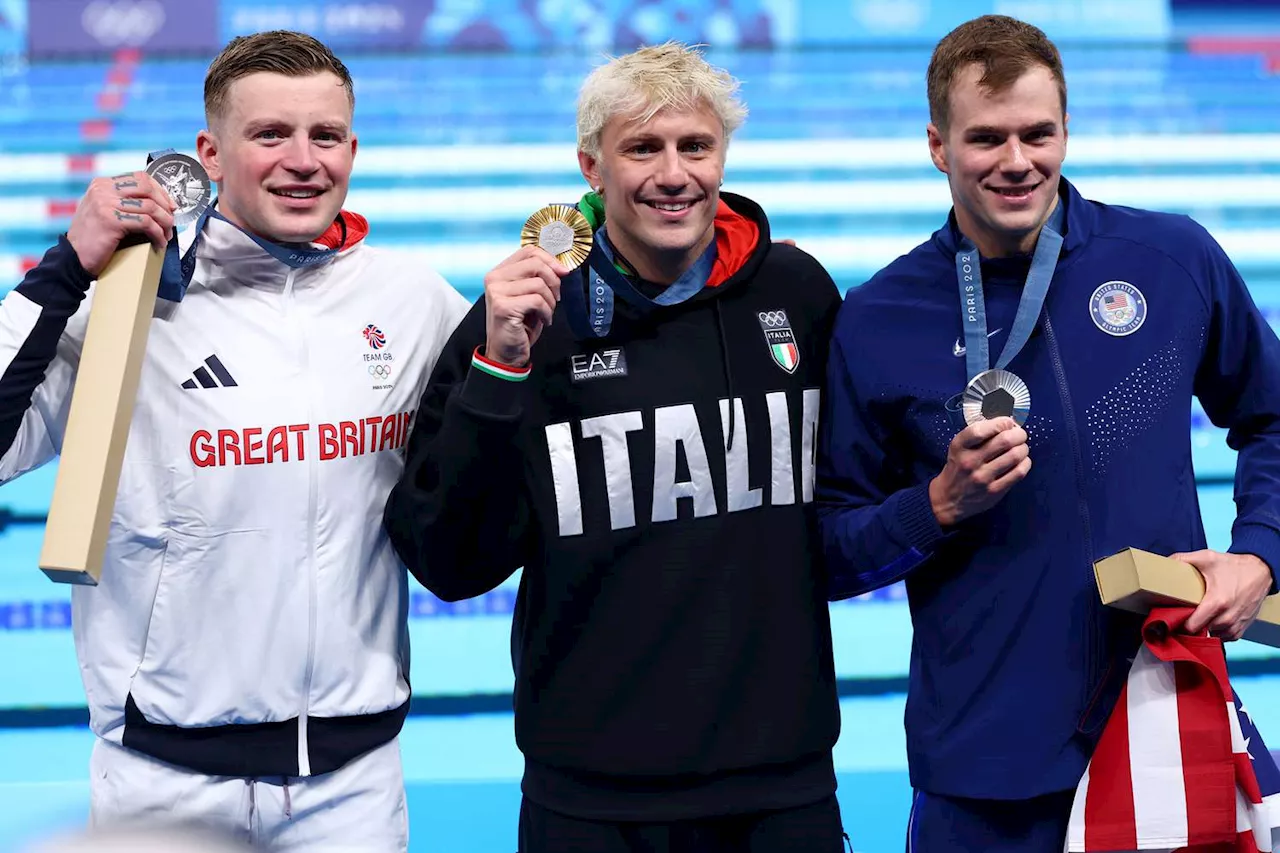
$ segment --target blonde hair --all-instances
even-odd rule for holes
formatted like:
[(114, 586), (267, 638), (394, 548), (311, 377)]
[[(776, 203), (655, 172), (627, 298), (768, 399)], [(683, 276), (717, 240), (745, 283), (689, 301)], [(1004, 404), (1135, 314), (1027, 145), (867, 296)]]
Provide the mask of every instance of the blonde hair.
[(578, 149), (597, 159), (600, 155), (601, 137), (605, 126), (614, 116), (623, 115), (642, 124), (664, 110), (691, 111), (706, 105), (713, 110), (722, 123), (726, 141), (745, 121), (747, 109), (737, 96), (739, 82), (725, 71), (709, 64), (696, 49), (676, 42), (668, 42), (662, 45), (646, 47), (616, 58), (597, 68), (588, 76), (581, 87), (577, 108)]

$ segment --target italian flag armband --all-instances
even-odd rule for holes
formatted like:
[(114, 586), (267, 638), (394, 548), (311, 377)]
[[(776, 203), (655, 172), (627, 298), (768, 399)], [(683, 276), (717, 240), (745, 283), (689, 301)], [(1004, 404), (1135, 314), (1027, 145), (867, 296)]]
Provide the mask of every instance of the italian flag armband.
[(471, 363), (472, 367), (497, 378), (512, 382), (522, 382), (529, 377), (531, 370), (531, 365), (527, 365), (522, 368), (518, 368), (498, 363), (485, 357), (481, 352), (482, 347), (477, 347), (473, 354)]

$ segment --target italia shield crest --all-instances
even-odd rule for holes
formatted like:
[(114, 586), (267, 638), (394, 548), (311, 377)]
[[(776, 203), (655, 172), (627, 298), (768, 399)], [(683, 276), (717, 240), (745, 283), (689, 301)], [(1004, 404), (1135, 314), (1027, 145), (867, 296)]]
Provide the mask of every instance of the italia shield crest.
[(765, 337), (771, 356), (776, 364), (788, 373), (794, 373), (798, 366), (799, 356), (797, 341), (785, 311), (781, 310), (759, 312), (757, 316)]

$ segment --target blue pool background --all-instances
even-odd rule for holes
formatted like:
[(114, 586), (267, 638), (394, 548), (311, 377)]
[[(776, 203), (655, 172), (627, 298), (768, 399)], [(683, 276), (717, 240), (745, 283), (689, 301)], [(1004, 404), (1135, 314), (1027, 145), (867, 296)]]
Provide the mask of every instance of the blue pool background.
[[(201, 81), (211, 52), (233, 34), (275, 26), (305, 27), (338, 45), (356, 78), (359, 153), (349, 206), (372, 220), (371, 243), (426, 250), (455, 285), (474, 298), (485, 270), (507, 254), (527, 212), (546, 202), (571, 199), (584, 189), (572, 148), (576, 85), (606, 50), (674, 36), (709, 43), (711, 58), (739, 76), (752, 115), (730, 150), (726, 187), (753, 196), (770, 212), (773, 234), (796, 240), (825, 264), (843, 288), (853, 287), (936, 228), (948, 208), (946, 185), (926, 157), (924, 73), (933, 40), (969, 15), (996, 10), (1037, 19), (1063, 47), (1070, 90), (1071, 136), (1065, 173), (1088, 194), (1104, 200), (1185, 212), (1208, 227), (1235, 258), (1261, 308), (1280, 326), (1280, 4), (1065, 0), (1058, 2), (750, 0), (727, 2), (436, 2), (161, 2), (169, 26), (186, 26), (192, 44), (180, 51), (124, 0), (104, 20), (91, 0), (0, 0), (0, 294), (10, 288), (66, 225), (71, 207), (90, 176), (140, 167), (148, 150), (190, 147), (201, 125)], [(415, 585), (411, 617), (415, 705), (402, 740), (415, 851), (513, 851), (521, 761), (512, 741), (508, 628), (515, 581), (480, 599), (448, 606)], [(68, 591), (47, 581), (35, 567), (55, 465), (0, 487), (0, 852), (84, 822), (89, 736), (69, 627)], [(900, 851), (909, 801), (901, 718), (911, 624), (899, 587), (832, 606), (844, 725), (836, 756), (842, 808), (856, 851)], [(1198, 414), (1190, 428), (1204, 519), (1211, 545), (1224, 550), (1231, 538), (1233, 457), (1220, 431)], [(1230, 649), (1235, 684), (1259, 724), (1280, 745), (1280, 652), (1241, 642)], [(69, 23), (54, 34), (45, 29), (49, 16)]]

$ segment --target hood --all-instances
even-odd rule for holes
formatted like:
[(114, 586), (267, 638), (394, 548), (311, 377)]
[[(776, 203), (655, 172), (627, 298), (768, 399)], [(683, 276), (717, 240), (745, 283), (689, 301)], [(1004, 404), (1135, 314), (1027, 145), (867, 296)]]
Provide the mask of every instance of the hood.
[(324, 233), (314, 241), (315, 245), (342, 250), (350, 248), (365, 239), (369, 233), (369, 226), (366, 218), (358, 214), (342, 209), (335, 220)]

